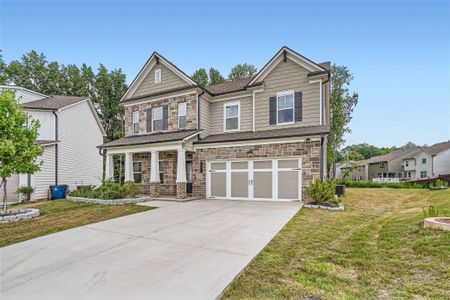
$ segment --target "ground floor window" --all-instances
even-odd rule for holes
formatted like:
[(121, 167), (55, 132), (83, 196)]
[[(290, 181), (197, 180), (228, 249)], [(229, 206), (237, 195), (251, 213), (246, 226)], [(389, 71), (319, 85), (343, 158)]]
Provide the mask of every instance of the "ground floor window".
[(427, 176), (427, 171), (421, 171), (420, 176), (422, 178), (426, 178)]
[(138, 161), (134, 161), (136, 162), (133, 162), (133, 177), (135, 182), (137, 183), (141, 183), (142, 181), (142, 162)]

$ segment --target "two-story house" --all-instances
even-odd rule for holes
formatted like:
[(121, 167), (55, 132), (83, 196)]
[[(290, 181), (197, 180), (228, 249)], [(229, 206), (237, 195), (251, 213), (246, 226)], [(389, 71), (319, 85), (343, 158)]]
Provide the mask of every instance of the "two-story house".
[(14, 90), (16, 99), (32, 119), (39, 120), (40, 126), (36, 143), (44, 148), (43, 155), (36, 160), (42, 163), (40, 170), (34, 174), (15, 174), (7, 179), (8, 202), (15, 202), (19, 200), (16, 191), (19, 186), (30, 186), (35, 188), (31, 200), (49, 199), (49, 186), (57, 184), (66, 184), (72, 189), (79, 185), (97, 185), (101, 184), (103, 159), (96, 146), (103, 141), (103, 137), (105, 133), (93, 104), (88, 97), (52, 96), (48, 96), (22, 87), (7, 85), (1, 85), (0, 91), (9, 90)]
[(318, 64), (288, 48), (283, 46), (255, 76), (243, 79), (205, 87), (201, 86), (172, 63), (158, 53), (153, 53), (131, 84), (121, 101), (125, 109), (125, 137), (99, 146), (106, 156), (106, 176), (111, 179), (114, 175), (114, 161), (119, 155), (125, 158), (125, 180), (138, 182), (153, 197), (165, 195), (183, 198), (189, 195), (214, 199), (295, 200), (301, 199), (303, 188), (313, 180), (325, 178), (326, 142), (329, 131), (329, 63)]
[(450, 141), (437, 143), (429, 147), (422, 147), (416, 152), (404, 158), (403, 159), (404, 176), (411, 180), (415, 180), (439, 177), (437, 176), (450, 174)]

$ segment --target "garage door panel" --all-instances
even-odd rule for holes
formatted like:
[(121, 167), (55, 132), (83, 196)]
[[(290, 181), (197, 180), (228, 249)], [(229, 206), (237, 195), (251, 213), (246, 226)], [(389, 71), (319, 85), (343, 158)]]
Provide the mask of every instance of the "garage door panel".
[(298, 197), (299, 181), (298, 175), (299, 176), (298, 172), (294, 171), (279, 171), (278, 174), (278, 198), (281, 199), (297, 199)]
[(246, 172), (233, 172), (231, 175), (231, 197), (248, 198), (248, 173)]
[(254, 197), (257, 198), (264, 198), (271, 199), (272, 197), (272, 172), (255, 172), (253, 175)]
[(226, 173), (212, 173), (211, 176), (211, 196), (216, 197), (226, 197)]

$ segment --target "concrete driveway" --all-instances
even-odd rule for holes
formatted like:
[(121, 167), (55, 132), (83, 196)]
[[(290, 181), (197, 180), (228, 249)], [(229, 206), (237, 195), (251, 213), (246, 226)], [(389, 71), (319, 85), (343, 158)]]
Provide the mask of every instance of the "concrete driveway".
[(150, 202), (149, 204), (160, 208), (149, 211), (72, 229), (1, 248), (1, 274), (0, 299), (13, 299), (212, 299), (217, 297), (239, 273), (295, 214), (300, 208), (300, 203), (287, 202), (283, 203), (240, 201), (200, 200), (186, 203), (164, 202)]

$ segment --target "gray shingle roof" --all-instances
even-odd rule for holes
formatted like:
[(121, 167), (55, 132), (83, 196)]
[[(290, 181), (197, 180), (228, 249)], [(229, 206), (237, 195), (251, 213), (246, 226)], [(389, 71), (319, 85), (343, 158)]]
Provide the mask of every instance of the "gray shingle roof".
[(213, 94), (219, 94), (231, 92), (235, 91), (244, 90), (249, 82), (251, 81), (253, 77), (250, 77), (242, 79), (233, 81), (229, 81), (219, 84), (211, 85), (205, 88)]
[(80, 102), (89, 99), (88, 97), (63, 96), (59, 96), (55, 95), (47, 98), (45, 98), (29, 102), (23, 104), (24, 108), (34, 109), (38, 109), (55, 110)]
[(450, 141), (446, 141), (448, 142), (443, 142), (435, 144), (427, 148), (426, 149), (425, 151), (432, 155), (436, 155), (439, 153), (448, 149), (450, 149)]
[(150, 144), (155, 143), (175, 141), (179, 141), (196, 133), (200, 130), (184, 130), (182, 131), (169, 132), (161, 133), (156, 133), (143, 135), (129, 136), (107, 143), (98, 146), (98, 148), (105, 148), (125, 146), (136, 145)]
[(242, 132), (211, 135), (194, 143), (198, 144), (227, 142), (251, 140), (268, 139), (276, 138), (310, 136), (319, 134), (328, 133), (329, 131), (329, 126), (323, 126), (313, 126), (292, 128), (280, 129), (267, 130), (263, 131), (249, 132)]

